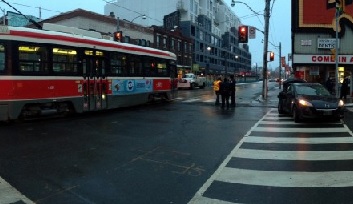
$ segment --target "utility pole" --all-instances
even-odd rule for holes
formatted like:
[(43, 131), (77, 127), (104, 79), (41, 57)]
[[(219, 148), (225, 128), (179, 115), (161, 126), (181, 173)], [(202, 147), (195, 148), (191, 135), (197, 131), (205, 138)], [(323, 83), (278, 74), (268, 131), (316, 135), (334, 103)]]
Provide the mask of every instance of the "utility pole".
[(339, 11), (341, 6), (336, 0), (336, 4), (335, 21), (336, 25), (335, 26), (336, 29), (335, 34), (335, 75), (336, 81), (335, 83), (336, 87), (335, 92), (336, 90), (336, 97), (338, 98), (340, 95), (339, 90), (340, 92), (339, 85), (339, 80), (338, 63), (339, 59), (338, 58), (339, 45), (338, 44), (338, 19), (340, 15), (340, 13)]
[(282, 65), (281, 60), (282, 62), (281, 51), (281, 41), (279, 44), (279, 89), (281, 89), (282, 79), (281, 81), (282, 77), (281, 75), (282, 75), (281, 71), (282, 73)]
[(265, 5), (264, 18), (265, 22), (264, 35), (264, 41), (263, 60), (263, 85), (262, 96), (263, 100), (266, 100), (267, 98), (268, 85), (267, 82), (267, 60), (268, 42), (269, 23), (270, 13), (270, 4), (271, 0), (265, 0)]

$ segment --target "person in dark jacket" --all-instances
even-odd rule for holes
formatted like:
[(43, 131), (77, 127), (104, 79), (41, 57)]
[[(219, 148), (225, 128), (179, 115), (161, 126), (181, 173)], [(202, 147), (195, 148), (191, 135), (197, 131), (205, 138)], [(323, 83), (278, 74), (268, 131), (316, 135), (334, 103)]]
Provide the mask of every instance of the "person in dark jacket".
[(340, 99), (344, 98), (345, 99), (346, 99), (349, 89), (349, 82), (348, 78), (345, 78), (343, 81), (343, 82), (340, 89)]
[(220, 89), (222, 101), (222, 103), (221, 107), (224, 108), (226, 104), (227, 108), (229, 108), (229, 104), (230, 90), (230, 86), (231, 86), (227, 78), (224, 78), (224, 80), (221, 84), (220, 82)]
[(231, 107), (235, 107), (236, 106), (235, 99), (236, 83), (234, 76), (235, 75), (231, 75), (230, 78), (230, 98), (231, 104), (230, 102)]
[(334, 93), (334, 83), (331, 77), (328, 77), (327, 81), (326, 81), (325, 85), (328, 91), (332, 94)]

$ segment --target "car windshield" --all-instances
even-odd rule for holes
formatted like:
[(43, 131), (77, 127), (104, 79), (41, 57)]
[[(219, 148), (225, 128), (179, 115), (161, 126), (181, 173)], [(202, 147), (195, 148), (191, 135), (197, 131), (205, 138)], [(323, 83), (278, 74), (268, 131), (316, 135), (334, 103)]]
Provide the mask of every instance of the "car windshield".
[(183, 78), (192, 78), (192, 75), (184, 75)]
[(329, 96), (330, 94), (325, 87), (324, 87), (320, 85), (300, 85), (302, 86), (297, 86), (296, 92), (300, 95), (304, 95), (319, 96), (317, 95), (324, 96)]

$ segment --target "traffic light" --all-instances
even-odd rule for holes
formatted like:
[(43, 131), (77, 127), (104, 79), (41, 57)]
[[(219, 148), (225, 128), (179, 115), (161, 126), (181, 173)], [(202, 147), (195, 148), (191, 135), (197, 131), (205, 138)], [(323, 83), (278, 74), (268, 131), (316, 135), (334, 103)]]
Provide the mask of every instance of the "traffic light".
[(271, 51), (270, 54), (270, 61), (274, 61), (274, 55), (275, 57), (274, 52)]
[(239, 26), (238, 34), (239, 42), (240, 43), (248, 43), (248, 26)]
[(114, 41), (121, 42), (122, 42), (122, 36), (123, 38), (122, 33), (122, 31), (116, 31), (118, 32), (114, 32), (114, 37), (113, 35)]

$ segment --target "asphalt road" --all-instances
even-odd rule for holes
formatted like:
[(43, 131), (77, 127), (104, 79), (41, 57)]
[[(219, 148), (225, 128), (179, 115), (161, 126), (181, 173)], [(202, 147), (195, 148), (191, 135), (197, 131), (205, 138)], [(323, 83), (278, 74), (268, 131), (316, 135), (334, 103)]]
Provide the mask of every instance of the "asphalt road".
[[(0, 190), (0, 203), (72, 203), (188, 203), (231, 153), (241, 140), (271, 109), (276, 107), (278, 87), (270, 83), (267, 101), (261, 101), (261, 83), (237, 87), (237, 107), (233, 109), (223, 110), (213, 105), (214, 96), (211, 87), (204, 90), (180, 91), (173, 103), (159, 103), (131, 108), (76, 116), (68, 118), (62, 118), (39, 120), (0, 126), (0, 178), (0, 189), (11, 189), (7, 192)], [(344, 122), (351, 130), (353, 127), (353, 114), (347, 110)], [(6, 182), (11, 186), (6, 188)]]
[[(230, 110), (223, 110), (212, 105), (199, 103), (187, 104), (176, 101), (168, 104), (156, 104), (125, 109), (77, 116), (68, 118), (40, 120), (0, 126), (0, 176), (21, 194), (36, 203), (187, 203), (202, 185), (213, 173), (233, 148), (252, 126), (267, 112), (267, 108), (261, 107), (240, 107)], [(4, 201), (2, 197), (0, 192), (0, 204)]]

